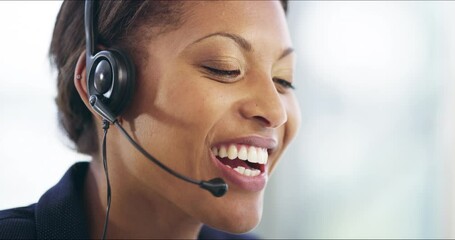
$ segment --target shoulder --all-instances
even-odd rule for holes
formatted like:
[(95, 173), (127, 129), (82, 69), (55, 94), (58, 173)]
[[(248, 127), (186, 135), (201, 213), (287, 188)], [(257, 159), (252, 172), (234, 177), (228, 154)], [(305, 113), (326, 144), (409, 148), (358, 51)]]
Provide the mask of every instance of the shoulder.
[(39, 201), (35, 204), (26, 207), (16, 208), (0, 211), (0, 239), (64, 239), (84, 239), (88, 238), (88, 232), (87, 223), (84, 212), (83, 195), (83, 186), (88, 168), (88, 163), (83, 162), (74, 164), (65, 174), (59, 182), (40, 197)]
[(217, 230), (204, 225), (201, 230), (199, 234), (198, 239), (259, 239), (258, 237), (254, 235), (249, 233), (245, 234), (232, 234)]
[(29, 205), (31, 206), (9, 209), (0, 211), (0, 239), (19, 239), (17, 238), (31, 239), (36, 238), (35, 210), (35, 204)]

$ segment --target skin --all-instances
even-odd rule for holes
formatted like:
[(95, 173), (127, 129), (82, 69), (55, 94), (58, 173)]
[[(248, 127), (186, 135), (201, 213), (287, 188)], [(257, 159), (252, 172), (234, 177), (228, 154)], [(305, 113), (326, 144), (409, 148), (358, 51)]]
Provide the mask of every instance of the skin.
[[(206, 180), (221, 176), (220, 170), (215, 166), (210, 158), (210, 149), (214, 144), (236, 138), (252, 136), (274, 139), (277, 143), (275, 148), (270, 150), (266, 175), (270, 175), (287, 145), (294, 136), (300, 123), (300, 111), (293, 91), (274, 81), (276, 77), (293, 83), (294, 53), (288, 49), (292, 47), (283, 9), (279, 2), (260, 1), (254, 2), (223, 1), (219, 2), (202, 2), (187, 8), (187, 17), (181, 27), (151, 39), (144, 48), (148, 53), (148, 61), (138, 65), (137, 89), (131, 104), (120, 118), (120, 122), (136, 141), (161, 161), (176, 171), (193, 178)], [(131, 146), (115, 127), (111, 127), (107, 138), (109, 171), (112, 190), (112, 200), (108, 236), (112, 238), (196, 238), (202, 223), (233, 233), (241, 233), (249, 231), (259, 223), (262, 213), (264, 190), (247, 190), (229, 182), (229, 191), (223, 198), (215, 198), (209, 193), (169, 175), (151, 163)], [(91, 237), (101, 237), (106, 205), (106, 187), (100, 154), (93, 157), (85, 187), (85, 199)], [(82, 99), (90, 110), (86, 93), (85, 53), (81, 53), (75, 72), (75, 84)], [(240, 70), (240, 74), (233, 77), (220, 76), (202, 67), (208, 65), (213, 68), (228, 70)], [(101, 118), (93, 111), (96, 118), (98, 136), (102, 136)], [(250, 49), (246, 48), (245, 41), (250, 45)], [(76, 75), (81, 75), (82, 79), (76, 79)]]

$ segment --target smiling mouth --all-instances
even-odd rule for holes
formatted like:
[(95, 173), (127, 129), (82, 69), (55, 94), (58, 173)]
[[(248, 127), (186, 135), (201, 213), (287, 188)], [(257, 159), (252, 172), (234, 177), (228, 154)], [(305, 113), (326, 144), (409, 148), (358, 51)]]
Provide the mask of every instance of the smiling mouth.
[(245, 176), (254, 177), (259, 175), (263, 173), (268, 160), (268, 152), (266, 148), (262, 148), (253, 146), (233, 144), (228, 145), (223, 145), (216, 147), (212, 147), (211, 151), (220, 162), (238, 173)]

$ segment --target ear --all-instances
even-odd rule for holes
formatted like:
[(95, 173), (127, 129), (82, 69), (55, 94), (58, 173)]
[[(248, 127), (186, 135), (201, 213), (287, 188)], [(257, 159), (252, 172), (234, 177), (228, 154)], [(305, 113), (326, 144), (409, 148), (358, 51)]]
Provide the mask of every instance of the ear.
[[(86, 106), (93, 115), (100, 120), (104, 119), (94, 110), (89, 102), (87, 90), (87, 76), (86, 71), (87, 73), (86, 64), (86, 51), (83, 51), (80, 55), (77, 62), (74, 73), (73, 80), (75, 87), (80, 97)], [(117, 120), (121, 123), (123, 122), (123, 118), (119, 116), (118, 115)]]
[(86, 70), (87, 72), (86, 65), (86, 53), (84, 50), (80, 55), (77, 62), (75, 70), (73, 79), (75, 87), (80, 97), (86, 106), (94, 115), (94, 116), (98, 117), (98, 114), (93, 111), (92, 107), (89, 102), (87, 91), (87, 78)]
[[(97, 119), (102, 120), (103, 118), (94, 110), (89, 102), (87, 90), (87, 79), (86, 58), (86, 51), (83, 51), (80, 55), (77, 62), (75, 69), (73, 80), (75, 87), (80, 97), (88, 109)], [(121, 123), (123, 122), (123, 118), (119, 117), (118, 115), (117, 120)], [(105, 49), (103, 45), (99, 48), (104, 49)]]

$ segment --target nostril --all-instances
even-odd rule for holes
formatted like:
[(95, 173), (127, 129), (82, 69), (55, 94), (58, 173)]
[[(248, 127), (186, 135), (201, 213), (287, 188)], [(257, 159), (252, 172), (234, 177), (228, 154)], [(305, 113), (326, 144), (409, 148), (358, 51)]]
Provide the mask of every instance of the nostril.
[(269, 120), (264, 117), (260, 116), (254, 116), (254, 119), (258, 121), (259, 122), (260, 122), (266, 126), (270, 126), (271, 124)]

